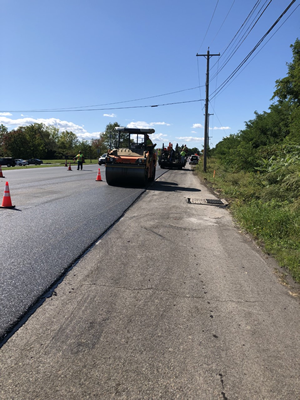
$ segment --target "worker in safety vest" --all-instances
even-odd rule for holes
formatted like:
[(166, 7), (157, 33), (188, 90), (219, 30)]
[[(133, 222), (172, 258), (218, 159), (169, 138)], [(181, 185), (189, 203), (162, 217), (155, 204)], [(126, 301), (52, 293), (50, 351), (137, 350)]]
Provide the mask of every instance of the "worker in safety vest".
[(77, 161), (77, 170), (81, 169), (81, 171), (83, 167), (84, 157), (81, 151), (80, 151), (75, 158)]
[(154, 144), (153, 146), (153, 143), (148, 134), (146, 136), (146, 148), (149, 152), (150, 156), (151, 155), (153, 154), (153, 150), (155, 146)]
[(186, 155), (186, 153), (183, 149), (180, 154), (181, 156), (181, 163), (184, 163)]
[(162, 154), (162, 150), (160, 149), (157, 150), (158, 160), (159, 165), (160, 163)]
[(146, 136), (146, 146), (148, 147), (149, 146), (153, 146), (153, 143), (148, 134)]

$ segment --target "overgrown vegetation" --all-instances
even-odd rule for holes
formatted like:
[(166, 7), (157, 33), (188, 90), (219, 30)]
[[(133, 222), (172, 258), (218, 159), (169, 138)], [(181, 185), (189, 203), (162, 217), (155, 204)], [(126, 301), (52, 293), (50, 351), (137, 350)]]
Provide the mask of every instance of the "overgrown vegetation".
[(298, 38), (292, 47), (293, 61), (287, 64), (289, 72), (285, 78), (276, 81), (276, 89), (272, 97), (274, 103), (269, 107), (269, 111), (261, 114), (255, 113), (255, 119), (246, 123), (245, 129), (236, 134), (223, 139), (211, 152), (212, 156), (208, 161), (207, 173), (202, 172), (202, 165), (197, 166), (198, 173), (207, 180), (220, 195), (228, 199), (234, 216), (244, 228), (256, 238), (268, 253), (272, 254), (282, 266), (288, 269), (296, 281), (300, 282), (300, 42)]

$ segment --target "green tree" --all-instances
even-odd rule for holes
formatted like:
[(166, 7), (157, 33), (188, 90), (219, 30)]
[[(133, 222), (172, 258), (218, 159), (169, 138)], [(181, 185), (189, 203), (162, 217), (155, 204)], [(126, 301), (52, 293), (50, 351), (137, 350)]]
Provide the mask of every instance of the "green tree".
[(29, 147), (29, 141), (25, 132), (25, 127), (20, 127), (16, 129), (9, 132), (7, 132), (3, 138), (3, 142), (5, 150), (5, 155), (7, 156), (11, 156), (17, 158), (29, 158), (29, 155), (27, 150)]
[(90, 142), (87, 140), (82, 140), (81, 142), (79, 141), (74, 150), (75, 150), (75, 153), (78, 154), (80, 150), (83, 154), (85, 159), (89, 159), (88, 158), (92, 159), (92, 147), (91, 142)]
[(77, 137), (73, 132), (69, 131), (64, 131), (59, 134), (57, 139), (58, 151), (63, 157), (68, 158), (73, 157), (77, 147), (80, 143)]
[(189, 156), (195, 154), (201, 155), (199, 154), (201, 153), (200, 150), (196, 147), (192, 148), (188, 148), (187, 155)]
[(20, 127), (9, 132), (4, 130), (2, 135), (0, 136), (4, 155), (10, 155), (16, 158), (23, 158), (25, 159), (33, 157), (38, 158), (43, 158), (48, 157), (52, 158), (55, 156), (57, 149), (56, 138), (57, 140), (58, 129), (54, 127), (47, 127), (43, 124), (32, 124), (25, 127)]
[(4, 139), (8, 132), (8, 131), (7, 127), (2, 124), (0, 124), (0, 155), (2, 155), (3, 156), (5, 152)]
[(23, 150), (23, 158), (44, 158), (46, 151), (46, 143), (44, 137), (45, 126), (43, 124), (39, 124), (35, 123), (24, 128), (24, 133), (26, 137), (27, 146)]
[(292, 48), (293, 58), (292, 62), (287, 63), (288, 71), (287, 76), (284, 78), (276, 81), (276, 89), (271, 100), (277, 99), (278, 105), (288, 111), (288, 117), (289, 131), (285, 141), (288, 143), (296, 144), (300, 144), (300, 134), (299, 136), (300, 129), (300, 42), (298, 38), (294, 44), (290, 46)]
[(293, 61), (287, 64), (288, 68), (288, 73), (286, 77), (276, 81), (276, 89), (271, 100), (278, 99), (269, 108), (268, 112), (259, 113), (255, 111), (255, 118), (245, 123), (245, 128), (237, 134), (224, 139), (217, 144), (214, 154), (221, 159), (222, 162), (236, 170), (256, 171), (264, 157), (278, 157), (278, 150), (282, 144), (295, 145), (300, 145), (300, 137), (299, 133), (300, 129), (300, 41), (297, 39), (294, 45), (291, 46), (293, 50)]
[(119, 127), (120, 125), (116, 122), (112, 123), (109, 123), (106, 127), (105, 131), (101, 136), (101, 138), (106, 149), (108, 148), (112, 149), (113, 148), (117, 145), (118, 134), (115, 130), (115, 127)]
[(103, 154), (106, 153), (108, 148), (107, 147), (104, 143), (103, 134), (100, 134), (100, 138), (98, 139), (93, 139), (92, 141), (92, 145), (93, 153), (92, 151), (93, 156), (94, 156), (98, 158)]
[(56, 154), (58, 150), (58, 148), (59, 128), (58, 128), (54, 126), (46, 126), (48, 127), (44, 127), (44, 129), (42, 137), (44, 141), (45, 145), (45, 153), (43, 157), (47, 159), (52, 159), (56, 158)]
[(293, 144), (300, 145), (300, 108), (299, 106), (297, 107), (293, 107), (290, 117), (289, 134), (286, 138), (286, 142), (289, 143)]
[(291, 63), (287, 63), (288, 69), (288, 73), (285, 78), (276, 80), (276, 89), (273, 95), (272, 99), (277, 98), (279, 103), (287, 101), (292, 104), (292, 103), (296, 103), (299, 107), (300, 103), (300, 43), (299, 39), (296, 39), (295, 44), (291, 45), (293, 56), (293, 60)]

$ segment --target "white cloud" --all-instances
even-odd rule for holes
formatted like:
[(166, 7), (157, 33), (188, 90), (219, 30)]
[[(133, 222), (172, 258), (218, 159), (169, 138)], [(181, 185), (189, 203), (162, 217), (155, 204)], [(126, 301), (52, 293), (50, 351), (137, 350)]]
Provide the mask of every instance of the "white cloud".
[(12, 116), (12, 114), (8, 112), (3, 112), (1, 113), (0, 111), (0, 116)]
[(162, 142), (165, 140), (166, 142), (166, 139), (167, 135), (161, 133), (157, 134), (156, 133), (152, 134), (151, 138), (153, 142), (157, 141)]
[[(232, 128), (229, 127), (211, 127), (208, 129), (213, 130), (227, 130)], [(192, 128), (195, 129), (199, 128), (203, 128), (204, 127), (200, 124), (193, 124)], [(194, 133), (193, 131), (192, 133)]]
[(171, 125), (165, 122), (153, 122), (149, 124), (151, 125), (150, 126), (160, 125), (169, 126)]
[(103, 114), (104, 118), (105, 117), (115, 118), (116, 116), (116, 115), (112, 113), (113, 114)]
[(189, 136), (191, 137), (176, 137), (176, 139), (186, 142), (199, 142), (204, 140), (203, 136), (202, 138), (197, 137), (193, 137)]
[(129, 128), (138, 128), (143, 129), (152, 128), (157, 125), (160, 125), (169, 126), (171, 125), (165, 122), (154, 122), (148, 123), (144, 121), (137, 121), (135, 122), (131, 122), (126, 126)]
[(137, 128), (144, 129), (151, 128), (150, 124), (146, 122), (142, 121), (139, 121), (135, 122), (131, 122), (126, 126), (129, 128)]
[(228, 130), (232, 128), (228, 127), (212, 127), (214, 128), (210, 128), (208, 129), (215, 130)]
[(0, 124), (3, 124), (14, 129), (20, 126), (27, 126), (36, 123), (41, 123), (47, 126), (54, 126), (60, 130), (58, 131), (64, 131), (66, 130), (71, 131), (76, 134), (78, 138), (82, 140), (86, 140), (95, 138), (99, 138), (100, 132), (96, 132), (90, 133), (86, 131), (83, 127), (68, 121), (64, 121), (54, 118), (43, 119), (43, 118), (38, 119), (27, 117), (23, 118), (13, 119), (5, 117), (0, 117)]

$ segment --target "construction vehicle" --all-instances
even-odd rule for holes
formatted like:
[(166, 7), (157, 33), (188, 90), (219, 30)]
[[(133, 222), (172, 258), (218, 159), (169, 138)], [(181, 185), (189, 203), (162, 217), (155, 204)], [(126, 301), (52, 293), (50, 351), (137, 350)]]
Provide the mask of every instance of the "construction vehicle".
[(186, 158), (185, 156), (183, 160), (180, 153), (182, 149), (180, 149), (177, 143), (175, 149), (173, 147), (172, 143), (169, 142), (169, 146), (166, 148), (162, 145), (161, 153), (159, 159), (159, 164), (161, 168), (166, 168), (170, 169), (174, 168), (181, 169), (186, 166)]
[(117, 139), (114, 144), (114, 148), (108, 151), (105, 166), (106, 164), (106, 180), (109, 185), (125, 185), (144, 186), (149, 182), (154, 181), (155, 177), (157, 158), (154, 148), (157, 145), (153, 145), (150, 139), (150, 135), (154, 133), (155, 129), (145, 129), (121, 127), (116, 127), (117, 134)]

